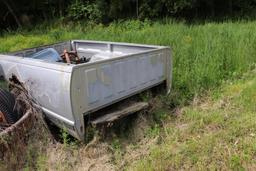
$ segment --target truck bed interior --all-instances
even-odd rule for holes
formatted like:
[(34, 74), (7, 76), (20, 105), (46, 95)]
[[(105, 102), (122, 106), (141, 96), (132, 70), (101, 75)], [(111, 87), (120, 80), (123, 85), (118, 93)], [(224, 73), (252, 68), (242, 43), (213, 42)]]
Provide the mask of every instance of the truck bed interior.
[(8, 54), (11, 55), (28, 58), (32, 58), (49, 62), (58, 62), (74, 64), (90, 63), (103, 60), (120, 57), (128, 55), (137, 54), (143, 52), (153, 50), (158, 48), (155, 46), (142, 46), (134, 44), (129, 45), (120, 43), (99, 42), (87, 41), (80, 41), (70, 40), (72, 41), (63, 42), (50, 45), (42, 46), (34, 48), (27, 49)]

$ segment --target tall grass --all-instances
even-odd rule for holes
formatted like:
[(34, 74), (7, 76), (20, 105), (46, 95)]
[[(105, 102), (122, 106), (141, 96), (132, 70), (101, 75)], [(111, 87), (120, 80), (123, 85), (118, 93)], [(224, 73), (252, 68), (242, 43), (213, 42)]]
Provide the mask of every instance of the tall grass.
[(224, 80), (236, 78), (251, 67), (256, 61), (256, 22), (242, 22), (209, 23), (203, 24), (187, 25), (181, 22), (175, 22), (169, 21), (164, 23), (160, 22), (153, 22), (127, 21), (113, 23), (108, 26), (98, 25), (90, 26), (80, 23), (66, 25), (62, 24), (53, 25), (49, 26), (45, 25), (36, 26), (34, 30), (30, 31), (22, 31), (5, 33), (0, 39), (0, 52), (6, 52), (59, 41), (71, 39), (85, 39), (100, 40), (138, 43), (160, 45), (169, 46), (172, 48), (173, 62), (173, 85), (172, 94), (174, 98), (169, 105), (173, 105), (182, 104), (188, 100), (193, 98), (194, 95), (199, 94), (205, 90), (213, 88), (221, 84)]

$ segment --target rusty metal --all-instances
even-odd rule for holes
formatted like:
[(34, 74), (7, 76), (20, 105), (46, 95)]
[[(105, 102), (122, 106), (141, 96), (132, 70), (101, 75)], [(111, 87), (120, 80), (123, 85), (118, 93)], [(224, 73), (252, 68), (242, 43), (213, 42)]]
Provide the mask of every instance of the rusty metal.
[(64, 62), (69, 64), (73, 63), (71, 64), (78, 64), (82, 62), (79, 57), (76, 51), (68, 51), (65, 49), (64, 48), (63, 54), (61, 56)]
[(4, 115), (0, 110), (0, 132), (6, 129), (6, 128), (10, 126), (10, 124), (8, 124)]
[(71, 62), (69, 56), (69, 55), (66, 49), (64, 51), (64, 55), (66, 62), (66, 63), (70, 64)]
[(0, 123), (3, 124), (7, 123), (6, 120), (6, 119), (3, 113), (0, 111)]

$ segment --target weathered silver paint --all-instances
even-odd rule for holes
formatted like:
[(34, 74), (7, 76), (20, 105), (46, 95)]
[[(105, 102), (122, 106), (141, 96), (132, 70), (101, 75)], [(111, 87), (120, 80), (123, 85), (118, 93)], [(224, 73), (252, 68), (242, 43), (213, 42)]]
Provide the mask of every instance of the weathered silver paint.
[[(169, 47), (108, 42), (84, 41), (76, 40), (29, 49), (4, 55), (0, 55), (0, 72), (7, 80), (14, 73), (25, 85), (31, 95), (38, 103), (49, 118), (60, 127), (64, 126), (75, 137), (82, 140), (84, 137), (84, 116), (92, 112), (100, 109), (137, 93), (166, 81), (167, 81), (168, 93), (171, 86), (171, 57)], [(89, 57), (96, 55), (101, 56), (105, 54), (107, 58), (102, 60), (75, 65), (62, 63), (41, 61), (42, 60), (25, 58), (26, 55), (43, 49), (48, 47), (55, 48), (60, 54), (64, 48), (71, 50), (77, 50), (79, 55)]]

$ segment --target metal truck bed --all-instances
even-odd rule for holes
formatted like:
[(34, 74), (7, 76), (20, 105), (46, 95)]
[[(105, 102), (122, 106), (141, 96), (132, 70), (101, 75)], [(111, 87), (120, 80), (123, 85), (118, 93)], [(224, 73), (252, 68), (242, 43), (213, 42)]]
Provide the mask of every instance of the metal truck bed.
[[(24, 83), (27, 89), (31, 95), (41, 107), (47, 117), (60, 127), (65, 127), (69, 133), (80, 140), (84, 140), (85, 130), (84, 117), (89, 114), (112, 104), (126, 98), (164, 82), (167, 84), (167, 91), (170, 91), (171, 83), (171, 56), (169, 47), (133, 44), (95, 41), (72, 40), (68, 41), (24, 50), (7, 54), (0, 55), (0, 73), (7, 81), (12, 75), (16, 75), (19, 80)], [(89, 57), (95, 57), (97, 60), (79, 64), (69, 64), (58, 62), (50, 62), (37, 59), (26, 58), (32, 53), (45, 49), (50, 47), (54, 48), (60, 55), (64, 49), (77, 51), (79, 56)]]

